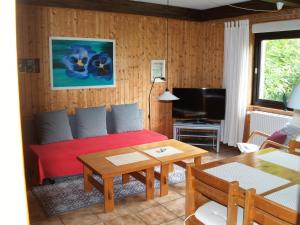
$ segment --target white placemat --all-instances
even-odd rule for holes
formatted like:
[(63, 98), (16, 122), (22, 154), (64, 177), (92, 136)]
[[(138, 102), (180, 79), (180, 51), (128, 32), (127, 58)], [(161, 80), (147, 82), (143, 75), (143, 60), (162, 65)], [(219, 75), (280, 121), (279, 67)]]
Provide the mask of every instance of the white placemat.
[(106, 157), (105, 158), (116, 166), (119, 166), (133, 163), (142, 161), (149, 160), (149, 158), (143, 154), (138, 152), (132, 152), (134, 153), (129, 153), (112, 156)]
[(212, 168), (204, 170), (206, 172), (229, 182), (234, 181), (238, 181), (240, 186), (245, 189), (255, 188), (257, 193), (259, 194), (286, 184), (290, 182), (290, 181), (268, 173), (262, 171), (257, 169), (238, 162), (234, 162)]
[(184, 152), (180, 150), (170, 146), (164, 146), (166, 147), (152, 148), (154, 149), (145, 150), (144, 152), (149, 155), (151, 155), (151, 156), (156, 158), (172, 155), (181, 153)]
[(294, 210), (299, 211), (300, 203), (300, 185), (294, 185), (292, 186), (273, 193), (265, 196), (266, 198), (285, 206)]
[(295, 155), (279, 151), (276, 151), (264, 154), (263, 154), (256, 157), (262, 160), (276, 164), (281, 166), (284, 167), (300, 172), (300, 156)]

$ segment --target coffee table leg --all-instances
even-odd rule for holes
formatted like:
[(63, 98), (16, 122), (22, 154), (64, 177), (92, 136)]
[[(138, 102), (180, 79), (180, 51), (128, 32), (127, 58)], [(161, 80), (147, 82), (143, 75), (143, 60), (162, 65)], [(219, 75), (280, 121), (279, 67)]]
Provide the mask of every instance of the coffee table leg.
[(196, 167), (200, 167), (201, 165), (201, 156), (197, 157), (196, 158), (195, 156), (194, 161)]
[(168, 178), (169, 168), (169, 164), (166, 164), (161, 166), (160, 179), (160, 196), (164, 196), (168, 194)]
[(87, 192), (91, 192), (93, 188), (93, 187), (90, 181), (89, 182), (89, 177), (92, 176), (92, 172), (93, 174), (92, 169), (91, 171), (88, 167), (84, 166), (84, 191)]
[(154, 168), (148, 168), (150, 169), (146, 169), (146, 198), (147, 200), (154, 199)]
[(104, 210), (105, 212), (109, 212), (113, 211), (114, 207), (114, 200), (113, 183), (113, 178), (109, 177), (110, 178), (104, 178), (103, 180), (104, 188), (103, 192), (104, 196)]
[(122, 183), (125, 184), (129, 182), (129, 174), (123, 174), (122, 177)]

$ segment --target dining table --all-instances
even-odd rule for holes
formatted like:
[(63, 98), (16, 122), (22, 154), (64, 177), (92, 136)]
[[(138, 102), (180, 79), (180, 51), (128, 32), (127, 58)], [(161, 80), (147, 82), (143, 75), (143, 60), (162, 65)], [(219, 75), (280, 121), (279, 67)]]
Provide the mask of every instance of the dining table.
[(241, 189), (246, 190), (250, 188), (256, 188), (256, 193), (266, 198), (291, 209), (295, 211), (295, 213), (299, 215), (300, 209), (300, 156), (286, 151), (272, 148), (268, 148), (256, 152), (243, 154), (230, 158), (224, 159), (201, 165), (201, 169), (210, 174), (217, 177), (230, 182), (233, 181), (238, 181)]

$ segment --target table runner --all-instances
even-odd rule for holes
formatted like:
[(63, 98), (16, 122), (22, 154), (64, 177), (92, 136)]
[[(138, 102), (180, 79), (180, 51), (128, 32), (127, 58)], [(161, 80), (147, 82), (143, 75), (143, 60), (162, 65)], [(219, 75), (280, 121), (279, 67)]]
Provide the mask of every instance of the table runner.
[(240, 186), (245, 189), (254, 188), (256, 189), (256, 193), (260, 194), (272, 189), (279, 187), (286, 184), (290, 182), (290, 181), (268, 173), (262, 171), (257, 169), (238, 162), (230, 163), (215, 167), (204, 170), (206, 172), (217, 177), (230, 182), (233, 181), (238, 181)]
[(169, 146), (165, 146), (163, 147), (155, 148), (143, 151), (147, 154), (152, 156), (156, 158), (172, 155), (182, 153), (182, 151), (173, 147)]
[(129, 153), (112, 156), (106, 157), (105, 158), (116, 166), (119, 166), (133, 163), (141, 161), (149, 160), (149, 158), (143, 154), (138, 152), (132, 152), (134, 153)]
[(264, 154), (263, 154), (256, 157), (262, 160), (276, 164), (281, 166), (284, 167), (300, 172), (300, 156), (295, 155), (279, 151), (276, 151)]
[(265, 196), (268, 199), (278, 203), (294, 210), (299, 211), (300, 203), (300, 185), (293, 185), (293, 186), (286, 188), (276, 192), (270, 194)]

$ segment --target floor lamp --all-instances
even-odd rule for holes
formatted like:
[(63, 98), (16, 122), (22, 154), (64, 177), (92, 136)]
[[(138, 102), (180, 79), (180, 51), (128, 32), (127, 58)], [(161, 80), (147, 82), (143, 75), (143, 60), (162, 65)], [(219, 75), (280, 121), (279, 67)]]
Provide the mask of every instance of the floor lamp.
[[(163, 77), (155, 77), (153, 80), (150, 90), (148, 98), (148, 114), (149, 126), (149, 130), (151, 130), (151, 93), (155, 83), (155, 80), (158, 79), (165, 81), (166, 79)], [(158, 100), (161, 101), (170, 101), (179, 100), (179, 98), (174, 95), (166, 88), (165, 92), (158, 97)]]
[[(148, 117), (149, 123), (149, 130), (151, 130), (151, 94), (154, 84), (156, 79), (159, 79), (167, 82), (167, 87), (164, 93), (159, 96), (158, 99), (160, 101), (170, 101), (179, 100), (179, 98), (174, 95), (170, 92), (168, 88), (168, 84), (167, 80), (163, 77), (155, 77), (153, 80), (152, 85), (150, 90), (148, 99), (149, 107)], [(169, 69), (168, 52), (169, 47), (168, 44), (168, 35), (169, 31), (168, 26), (168, 17), (167, 20), (167, 30), (166, 28), (167, 36), (167, 73), (169, 72), (168, 67)], [(167, 0), (167, 6), (169, 6), (169, 0)]]

